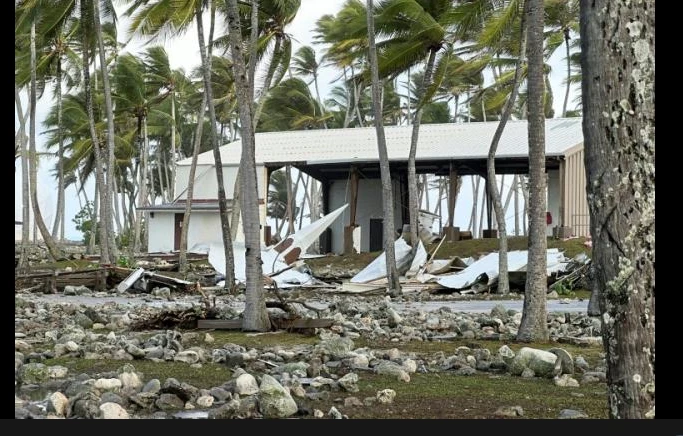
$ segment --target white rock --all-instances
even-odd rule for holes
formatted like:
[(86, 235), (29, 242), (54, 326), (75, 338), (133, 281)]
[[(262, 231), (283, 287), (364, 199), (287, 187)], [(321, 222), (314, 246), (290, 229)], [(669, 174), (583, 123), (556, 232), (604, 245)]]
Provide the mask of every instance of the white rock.
[(63, 378), (67, 376), (68, 372), (68, 368), (62, 366), (56, 365), (54, 366), (49, 366), (48, 369), (49, 377), (55, 379)]
[(258, 384), (255, 378), (250, 374), (246, 373), (241, 375), (236, 379), (235, 384), (235, 392), (240, 395), (253, 395), (259, 393), (259, 389)]
[(120, 389), (123, 385), (122, 381), (117, 378), (100, 378), (95, 381), (94, 386), (96, 389), (108, 391), (109, 390), (115, 390)]
[(390, 389), (386, 389), (379, 391), (376, 393), (376, 397), (380, 404), (391, 404), (396, 396), (396, 392), (394, 390)]
[(69, 402), (68, 398), (62, 393), (58, 391), (50, 395), (48, 399), (48, 410), (54, 411), (56, 415), (61, 417), (66, 415), (67, 410)]
[(99, 409), (101, 410), (103, 419), (129, 419), (129, 416), (127, 412), (123, 407), (118, 404), (112, 402), (108, 402), (100, 405)]
[(196, 402), (198, 407), (204, 408), (208, 408), (212, 406), (214, 401), (214, 397), (210, 395), (205, 395), (199, 397)]

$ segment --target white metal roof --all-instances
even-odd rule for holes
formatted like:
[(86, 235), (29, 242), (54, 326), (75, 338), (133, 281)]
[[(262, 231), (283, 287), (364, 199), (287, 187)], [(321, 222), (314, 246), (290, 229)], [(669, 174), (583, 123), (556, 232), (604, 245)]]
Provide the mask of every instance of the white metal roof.
[[(375, 127), (361, 128), (305, 130), (261, 133), (256, 133), (256, 164), (292, 162), (305, 162), (310, 165), (330, 163), (378, 161)], [(420, 128), (416, 160), (485, 159), (499, 121), (486, 122), (435, 124), (423, 124)], [(583, 142), (582, 118), (555, 118), (545, 120), (546, 134), (546, 156), (563, 156), (567, 151)], [(498, 147), (497, 158), (528, 156), (527, 135), (527, 120), (507, 122)], [(408, 160), (412, 126), (385, 126), (385, 133), (390, 160)], [(238, 165), (241, 157), (241, 140), (221, 146), (222, 165)], [(213, 152), (209, 151), (198, 155), (198, 165), (212, 165), (214, 161)], [(191, 165), (191, 158), (180, 161), (177, 165)]]

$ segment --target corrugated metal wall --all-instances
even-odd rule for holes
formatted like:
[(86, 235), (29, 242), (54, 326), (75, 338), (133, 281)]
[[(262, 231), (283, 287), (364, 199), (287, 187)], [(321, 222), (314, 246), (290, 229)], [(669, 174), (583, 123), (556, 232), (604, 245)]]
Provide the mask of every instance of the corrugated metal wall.
[(566, 156), (563, 164), (564, 170), (563, 174), (564, 190), (563, 194), (564, 212), (564, 226), (570, 226), (575, 236), (590, 236), (589, 212), (586, 195), (586, 178), (584, 162), (584, 155), (583, 146), (573, 153)]

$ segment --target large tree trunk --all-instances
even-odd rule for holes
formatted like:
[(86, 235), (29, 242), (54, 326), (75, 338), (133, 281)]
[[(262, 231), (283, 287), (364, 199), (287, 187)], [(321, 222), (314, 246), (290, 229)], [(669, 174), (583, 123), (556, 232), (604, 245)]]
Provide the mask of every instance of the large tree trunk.
[(107, 149), (107, 172), (106, 197), (102, 196), (105, 207), (102, 219), (106, 221), (110, 261), (117, 259), (117, 251), (113, 228), (113, 223), (112, 202), (114, 195), (113, 190), (113, 186), (115, 158), (114, 152), (115, 148), (115, 132), (113, 108), (109, 78), (109, 74), (107, 70), (106, 56), (100, 20), (99, 1), (93, 1), (93, 21), (99, 49), (99, 56), (105, 102), (105, 106), (107, 122), (107, 133), (106, 137)]
[[(88, 115), (89, 130), (95, 159), (96, 191), (95, 197), (99, 196), (99, 200), (95, 198), (93, 206), (94, 210), (104, 209), (107, 201), (107, 190), (104, 172), (104, 160), (101, 152), (100, 139), (97, 133), (93, 105), (93, 99), (90, 78), (90, 61), (89, 36), (88, 27), (84, 26), (82, 34), (82, 51), (83, 83), (86, 111)], [(109, 230), (106, 219), (101, 223), (94, 219), (93, 224), (99, 231), (100, 261), (101, 264), (108, 264), (112, 263), (113, 258), (111, 257), (109, 243)], [(92, 14), (92, 10), (86, 1), (80, 1), (80, 11), (81, 17), (88, 17)], [(95, 236), (93, 228), (92, 243), (94, 245)]]
[(398, 296), (402, 294), (396, 263), (395, 252), (394, 209), (392, 181), (382, 117), (381, 96), (381, 92), (378, 74), (377, 55), (375, 43), (373, 0), (367, 0), (367, 20), (369, 47), (369, 58), (372, 81), (372, 98), (374, 114), (374, 122), (376, 131), (380, 165), (384, 214), (384, 245), (386, 256), (386, 267), (389, 292), (391, 296)]
[[(270, 329), (271, 325), (266, 308), (261, 256), (259, 205), (259, 198), (255, 158), (255, 141), (254, 132), (255, 126), (252, 119), (252, 111), (253, 107), (242, 48), (240, 25), (236, 0), (227, 0), (227, 6), (230, 43), (240, 119), (242, 127), (242, 148), (241, 165), (243, 174), (240, 179), (242, 215), (246, 252), (245, 256), (246, 270), (246, 296), (243, 323), (243, 330), (252, 331), (266, 331)], [(252, 8), (257, 8), (257, 4), (253, 1)]]
[(63, 146), (62, 123), (62, 79), (61, 54), (58, 53), (56, 72), (57, 115), (58, 156), (57, 157), (58, 176), (57, 197), (57, 209), (52, 230), (52, 238), (60, 241), (64, 239), (64, 221), (65, 197), (64, 177)]
[[(94, 194), (94, 200), (92, 206), (90, 217), (92, 221), (92, 228), (89, 242), (88, 247), (88, 253), (93, 254), (95, 253), (96, 241), (96, 236), (99, 231), (101, 239), (101, 227), (102, 227), (98, 221), (100, 204), (100, 198), (99, 194), (102, 189), (96, 179)], [(87, 196), (86, 201), (87, 203)]]
[(547, 292), (547, 276), (546, 197), (545, 152), (544, 78), (543, 73), (543, 33), (544, 17), (543, 0), (526, 0), (525, 13), (527, 17), (528, 100), (529, 108), (528, 128), (530, 201), (529, 207), (530, 223), (528, 247), (528, 259), (523, 314), (516, 340), (527, 342), (548, 340), (546, 296)]
[(186, 201), (181, 231), (181, 235), (179, 251), (179, 271), (184, 274), (188, 272), (187, 254), (188, 232), (191, 216), (191, 210), (197, 162), (202, 138), (203, 122), (207, 100), (206, 93), (203, 93), (201, 106), (198, 112), (198, 120), (194, 140), (192, 158), (188, 180), (188, 184), (186, 192)]
[[(22, 235), (20, 257), (18, 266), (20, 270), (26, 272), (29, 266), (28, 253), (30, 238), (30, 204), (29, 181), (28, 156), (27, 143), (25, 132), (26, 117), (22, 111), (19, 89), (15, 83), (15, 103), (17, 107), (20, 124), (20, 138), (22, 182)], [(29, 109), (29, 117), (30, 115), (30, 107)]]
[(222, 160), (217, 136), (215, 108), (213, 100), (211, 77), (211, 50), (213, 43), (213, 33), (215, 17), (215, 5), (210, 5), (211, 15), (211, 21), (209, 38), (208, 51), (205, 46), (201, 2), (197, 6), (196, 17), (199, 45), (202, 64), (202, 68), (205, 91), (207, 98), (209, 116), (210, 136), (214, 159), (217, 181), (217, 189), (222, 236), (225, 253), (226, 270), (225, 279), (225, 288), (231, 290), (235, 287), (234, 266), (234, 257), (224, 182)]
[(493, 203), (498, 231), (499, 245), (499, 266), (498, 293), (505, 294), (509, 294), (508, 260), (507, 258), (508, 248), (508, 243), (506, 229), (506, 220), (501, 199), (502, 187), (499, 193), (495, 182), (496, 178), (495, 167), (495, 156), (499, 142), (506, 124), (510, 117), (516, 100), (522, 75), (522, 68), (523, 58), (526, 48), (525, 16), (523, 12), (521, 18), (520, 33), (520, 54), (516, 62), (515, 70), (511, 94), (505, 104), (500, 120), (493, 137), (490, 147), (487, 159), (487, 176), (491, 183), (486, 183)]
[(36, 152), (36, 53), (35, 30), (35, 22), (31, 24), (30, 39), (30, 73), (31, 77), (30, 94), (29, 147), (29, 158), (28, 162), (29, 170), (29, 182), (32, 207), (34, 215), (34, 222), (40, 231), (42, 238), (48, 249), (49, 257), (53, 260), (58, 260), (63, 257), (62, 253), (53, 240), (44, 222), (38, 202), (37, 189), (37, 178), (38, 156)]
[(602, 316), (602, 335), (606, 353), (609, 414), (611, 418), (654, 418), (655, 412), (655, 102), (655, 2), (615, 2), (603, 0), (588, 1), (582, 0), (580, 21), (582, 57), (583, 130), (585, 143), (585, 159), (596, 287), (600, 289), (599, 297)]
[(513, 179), (512, 186), (514, 198), (514, 218), (515, 236), (519, 236), (519, 177), (516, 173)]
[(146, 141), (144, 140), (143, 125), (143, 119), (138, 119), (138, 129), (139, 135), (138, 137), (140, 158), (139, 177), (139, 184), (137, 204), (135, 216), (135, 238), (131, 253), (130, 252), (131, 258), (140, 251), (141, 243), (142, 219), (142, 212), (141, 208), (144, 207), (147, 197), (147, 160)]
[[(419, 238), (418, 229), (418, 214), (419, 209), (417, 199), (417, 178), (415, 164), (417, 145), (421, 120), (424, 106), (428, 102), (422, 101), (418, 105), (413, 122), (411, 137), (411, 142), (408, 160), (408, 184), (410, 241), (414, 251), (417, 247)], [(419, 97), (423, 99), (426, 93), (427, 87), (431, 85), (432, 77), (437, 49), (431, 49), (429, 55), (422, 82), (420, 86)]]

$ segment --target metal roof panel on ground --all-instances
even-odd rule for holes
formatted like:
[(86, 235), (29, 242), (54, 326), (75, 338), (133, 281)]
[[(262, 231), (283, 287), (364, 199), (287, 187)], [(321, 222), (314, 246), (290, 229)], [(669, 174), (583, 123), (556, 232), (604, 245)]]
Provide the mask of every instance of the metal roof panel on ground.
[[(309, 165), (348, 162), (370, 162), (379, 160), (374, 126), (364, 128), (326, 129), (256, 133), (256, 164), (299, 162)], [(485, 122), (437, 124), (425, 124), (421, 126), (416, 160), (450, 160), (485, 159), (499, 121)], [(557, 118), (546, 120), (546, 156), (561, 156), (583, 141), (582, 118)], [(497, 158), (524, 158), (528, 156), (528, 133), (526, 119), (507, 123), (499, 144)], [(400, 161), (408, 159), (412, 126), (385, 126), (385, 133), (389, 158)], [(241, 141), (237, 141), (221, 146), (221, 156), (224, 165), (238, 165), (241, 157)], [(214, 163), (213, 152), (209, 151), (198, 155), (198, 165), (210, 165)], [(191, 165), (191, 158), (178, 161), (178, 165)]]

